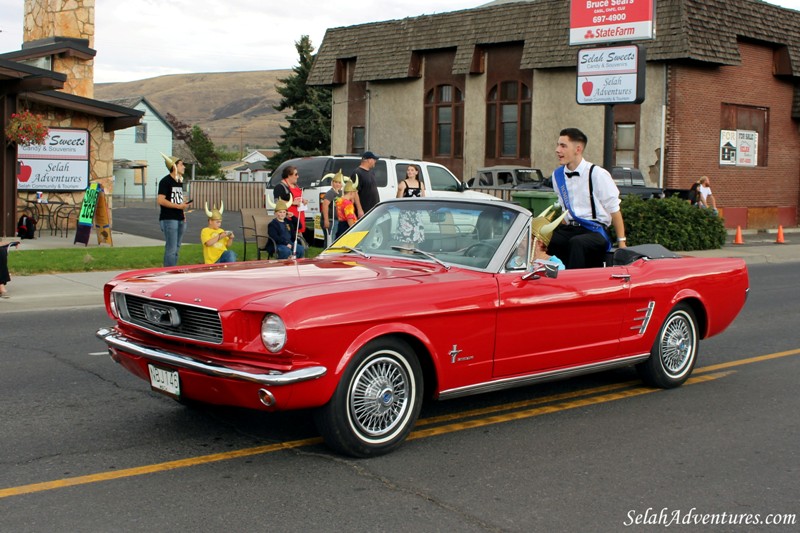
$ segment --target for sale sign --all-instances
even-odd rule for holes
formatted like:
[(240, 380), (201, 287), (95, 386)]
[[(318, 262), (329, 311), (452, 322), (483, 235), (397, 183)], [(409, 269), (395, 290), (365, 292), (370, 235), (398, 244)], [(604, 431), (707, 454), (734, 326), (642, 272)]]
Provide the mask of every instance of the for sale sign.
[(645, 53), (636, 45), (626, 45), (628, 46), (582, 49), (578, 51), (577, 84), (576, 101), (580, 104), (601, 104), (640, 103), (644, 101), (645, 85)]
[(747, 130), (721, 130), (720, 135), (720, 151), (719, 164), (729, 166), (733, 165), (738, 166), (752, 167), (757, 165), (758, 159), (758, 132)]
[(570, 45), (651, 39), (655, 38), (654, 11), (655, 0), (572, 0), (570, 12)]

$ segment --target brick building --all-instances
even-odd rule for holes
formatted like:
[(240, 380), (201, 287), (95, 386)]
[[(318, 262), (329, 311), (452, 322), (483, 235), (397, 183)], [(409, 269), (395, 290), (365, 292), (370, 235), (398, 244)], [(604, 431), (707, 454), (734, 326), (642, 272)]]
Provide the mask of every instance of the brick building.
[[(443, 163), (464, 179), (473, 176), (477, 168), (499, 164), (516, 164), (540, 167), (548, 176), (557, 164), (553, 150), (560, 128), (576, 126), (588, 133), (587, 160), (602, 163), (604, 141), (604, 106), (583, 106), (576, 103), (576, 65), (579, 46), (568, 46), (569, 4), (566, 0), (523, 0), (516, 2), (498, 2), (474, 9), (327, 30), (308, 82), (333, 87), (332, 152), (341, 153), (369, 149), (379, 154), (421, 158)], [(613, 164), (640, 167), (655, 185), (684, 190), (702, 175), (711, 176), (714, 193), (729, 227), (762, 228), (797, 225), (800, 190), (800, 12), (753, 0), (659, 0), (656, 4), (656, 39), (636, 42), (647, 55), (645, 102), (614, 106)], [(722, 137), (738, 130), (758, 133), (758, 156), (754, 167), (723, 160)]]

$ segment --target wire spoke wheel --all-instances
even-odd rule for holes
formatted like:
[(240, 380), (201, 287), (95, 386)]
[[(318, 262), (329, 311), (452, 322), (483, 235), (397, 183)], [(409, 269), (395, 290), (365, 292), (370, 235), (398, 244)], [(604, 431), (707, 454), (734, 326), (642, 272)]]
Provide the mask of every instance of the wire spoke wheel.
[(372, 438), (378, 438), (390, 432), (402, 419), (403, 414), (409, 408), (408, 401), (409, 376), (405, 369), (394, 359), (383, 357), (371, 361), (355, 376), (351, 389), (349, 405), (351, 419), (356, 427), (362, 432)]
[(340, 452), (357, 457), (369, 457), (387, 453), (398, 447), (412, 430), (421, 409), (423, 386), (422, 372), (419, 360), (407, 344), (399, 339), (387, 338), (373, 341), (364, 346), (349, 363), (330, 401), (316, 412), (317, 427), (329, 446)]
[(698, 352), (698, 334), (697, 321), (691, 308), (685, 304), (678, 304), (670, 312), (664, 322), (652, 347), (650, 357), (645, 361), (637, 366), (637, 370), (644, 381), (649, 385), (664, 388), (671, 388), (679, 386), (686, 381), (691, 374), (695, 364)]
[(660, 349), (661, 357), (665, 370), (672, 375), (679, 375), (693, 355), (694, 345), (694, 328), (684, 315), (677, 315), (665, 325), (663, 334), (660, 338)]

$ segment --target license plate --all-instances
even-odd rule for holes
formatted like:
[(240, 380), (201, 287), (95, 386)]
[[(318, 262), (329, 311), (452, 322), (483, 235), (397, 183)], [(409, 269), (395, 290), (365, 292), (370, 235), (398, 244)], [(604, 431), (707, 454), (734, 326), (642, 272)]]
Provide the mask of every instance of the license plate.
[(180, 396), (180, 384), (179, 375), (177, 371), (163, 369), (156, 367), (151, 364), (148, 364), (151, 386), (155, 390), (165, 393), (171, 396), (178, 397)]

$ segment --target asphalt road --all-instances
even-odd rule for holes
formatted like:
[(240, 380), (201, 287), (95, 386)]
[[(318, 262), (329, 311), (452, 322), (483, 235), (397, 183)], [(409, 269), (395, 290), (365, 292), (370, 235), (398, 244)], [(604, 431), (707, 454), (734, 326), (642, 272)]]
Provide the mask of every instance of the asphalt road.
[[(145, 202), (137, 201), (128, 201), (125, 206), (116, 205), (112, 211), (113, 230), (119, 232), (155, 239), (164, 239), (159, 223), (159, 208), (155, 205), (155, 200)], [(194, 209), (187, 210), (187, 234), (197, 234), (208, 225), (208, 219), (204, 212), (203, 206), (194, 206)], [(236, 234), (240, 234), (241, 219), (238, 211), (226, 211), (223, 215), (223, 228), (231, 230)], [(188, 242), (185, 237), (184, 242)]]
[[(111, 321), (98, 309), (13, 314), (2, 317), (3, 347), (0, 351), (0, 389), (4, 392), (0, 444), (0, 531), (31, 532), (70, 531), (92, 532), (397, 531), (544, 531), (797, 531), (800, 495), (798, 476), (800, 341), (800, 284), (793, 264), (752, 266), (752, 295), (737, 321), (722, 335), (702, 342), (700, 360), (691, 381), (679, 389), (663, 391), (642, 388), (633, 370), (618, 370), (593, 376), (427, 405), (411, 439), (390, 456), (358, 461), (334, 455), (320, 444), (309, 412), (274, 415), (231, 409), (183, 405), (149, 390), (149, 386), (111, 361), (93, 331)], [(794, 513), (794, 525), (732, 525), (719, 520), (785, 520)], [(716, 520), (717, 524), (664, 526), (667, 520)]]

